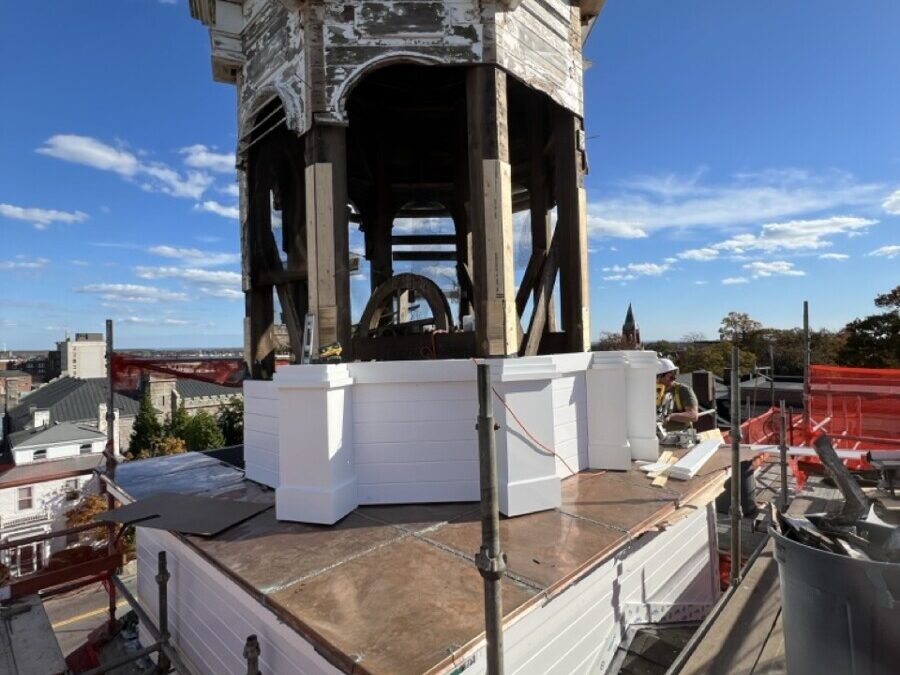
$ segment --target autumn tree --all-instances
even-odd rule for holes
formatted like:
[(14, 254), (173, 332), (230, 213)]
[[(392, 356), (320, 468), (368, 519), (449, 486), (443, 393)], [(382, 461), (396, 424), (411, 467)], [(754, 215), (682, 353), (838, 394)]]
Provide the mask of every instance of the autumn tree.
[(602, 332), (597, 342), (593, 343), (591, 347), (593, 351), (614, 351), (627, 349), (626, 343), (624, 338), (620, 333), (606, 332)]
[[(97, 515), (109, 509), (106, 497), (98, 494), (93, 494), (85, 497), (75, 506), (67, 511), (65, 514), (67, 528), (72, 528), (93, 523)], [(106, 535), (106, 531), (102, 524), (98, 522), (98, 528), (87, 531), (83, 534), (91, 539), (98, 541), (105, 539)]]

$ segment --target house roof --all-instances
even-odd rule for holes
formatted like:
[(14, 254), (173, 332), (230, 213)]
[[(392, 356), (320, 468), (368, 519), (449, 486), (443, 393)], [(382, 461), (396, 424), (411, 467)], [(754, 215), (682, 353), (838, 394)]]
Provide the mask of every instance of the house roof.
[(9, 434), (8, 438), (10, 445), (14, 450), (32, 446), (45, 446), (68, 442), (83, 441), (94, 441), (107, 438), (105, 434), (95, 429), (74, 423), (62, 422), (39, 428), (19, 431)]
[[(108, 383), (107, 378), (75, 378), (66, 376), (51, 382), (21, 399), (19, 405), (9, 410), (13, 429), (25, 429), (31, 418), (30, 408), (50, 409), (50, 422), (80, 422), (97, 419), (99, 405), (107, 401)], [(114, 395), (114, 407), (118, 409), (122, 418), (136, 415), (139, 409), (139, 402), (135, 399), (117, 392)]]
[(178, 379), (176, 383), (176, 390), (180, 396), (186, 399), (203, 397), (228, 396), (240, 395), (242, 392), (241, 388), (229, 387), (213, 383), (189, 379)]
[(0, 369), (0, 378), (7, 378), (28, 377), (32, 377), (29, 373), (19, 370), (4, 370)]
[(100, 453), (54, 460), (44, 461), (19, 465), (10, 465), (0, 466), (0, 487), (4, 488), (62, 478), (88, 473), (99, 467), (105, 460), (104, 456)]

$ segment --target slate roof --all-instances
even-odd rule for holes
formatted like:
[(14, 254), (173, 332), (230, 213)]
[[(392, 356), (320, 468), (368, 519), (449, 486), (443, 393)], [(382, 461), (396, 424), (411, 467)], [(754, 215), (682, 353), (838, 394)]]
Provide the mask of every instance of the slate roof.
[[(23, 430), (31, 419), (30, 408), (50, 409), (50, 422), (80, 422), (97, 419), (99, 405), (107, 401), (108, 382), (106, 378), (75, 378), (66, 376), (51, 382), (21, 399), (19, 404), (10, 410), (12, 429)], [(120, 410), (120, 419), (137, 415), (140, 401), (117, 392), (114, 395), (114, 406)]]
[(176, 383), (176, 390), (180, 397), (187, 399), (201, 397), (226, 396), (229, 397), (242, 394), (242, 389), (239, 387), (229, 387), (213, 383), (189, 379), (178, 379)]
[(43, 446), (76, 441), (92, 441), (106, 438), (106, 434), (101, 432), (94, 428), (66, 422), (39, 428), (19, 431), (9, 434), (8, 438), (12, 449), (39, 445)]

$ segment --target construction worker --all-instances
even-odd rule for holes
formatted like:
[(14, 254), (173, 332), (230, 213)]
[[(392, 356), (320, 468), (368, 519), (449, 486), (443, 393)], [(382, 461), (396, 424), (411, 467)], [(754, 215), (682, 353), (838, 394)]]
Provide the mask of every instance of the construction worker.
[(689, 428), (699, 418), (699, 403), (695, 393), (691, 387), (677, 381), (678, 367), (669, 358), (662, 358), (658, 360), (657, 375), (657, 406), (658, 420), (664, 425), (666, 432), (681, 431)]

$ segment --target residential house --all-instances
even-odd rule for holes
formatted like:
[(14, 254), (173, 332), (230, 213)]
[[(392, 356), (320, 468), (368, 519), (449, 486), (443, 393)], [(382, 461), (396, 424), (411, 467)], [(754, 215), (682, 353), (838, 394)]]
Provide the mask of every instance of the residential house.
[[(66, 513), (98, 487), (92, 472), (101, 464), (107, 436), (93, 427), (67, 422), (51, 423), (45, 410), (38, 427), (9, 434), (7, 451), (0, 457), (0, 527), (0, 543), (15, 542), (66, 528)], [(78, 534), (29, 543), (3, 550), (0, 559), (12, 577), (22, 576), (44, 569), (53, 553), (78, 543)]]

